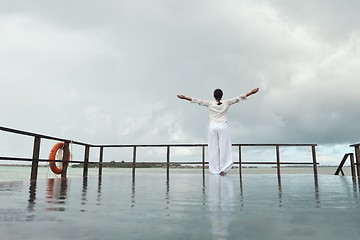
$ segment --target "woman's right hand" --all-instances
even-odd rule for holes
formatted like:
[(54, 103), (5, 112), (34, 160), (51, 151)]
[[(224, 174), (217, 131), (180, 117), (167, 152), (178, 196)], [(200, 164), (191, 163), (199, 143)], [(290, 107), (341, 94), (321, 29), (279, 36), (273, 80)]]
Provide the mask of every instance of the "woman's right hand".
[(192, 101), (192, 98), (188, 97), (187, 97), (184, 95), (177, 95), (178, 98), (190, 101)]
[(177, 97), (181, 99), (185, 99), (185, 96), (183, 95), (177, 95)]

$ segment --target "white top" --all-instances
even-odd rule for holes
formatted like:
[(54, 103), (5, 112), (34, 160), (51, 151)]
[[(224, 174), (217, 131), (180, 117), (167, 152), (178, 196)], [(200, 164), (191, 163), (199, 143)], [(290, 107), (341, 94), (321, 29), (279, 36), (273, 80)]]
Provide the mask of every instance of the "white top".
[(218, 102), (214, 100), (204, 100), (193, 98), (192, 99), (191, 103), (196, 103), (200, 105), (201, 106), (205, 106), (209, 108), (210, 122), (225, 123), (227, 122), (227, 113), (228, 109), (231, 105), (247, 99), (246, 95), (244, 94), (234, 98), (221, 101), (219, 102), (223, 103), (221, 105), (217, 105)]

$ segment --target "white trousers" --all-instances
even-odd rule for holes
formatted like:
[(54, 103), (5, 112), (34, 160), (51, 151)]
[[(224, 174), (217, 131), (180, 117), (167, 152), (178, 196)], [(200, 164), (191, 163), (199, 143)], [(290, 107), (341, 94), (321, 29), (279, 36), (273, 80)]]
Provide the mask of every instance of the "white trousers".
[(222, 172), (226, 173), (231, 170), (233, 164), (232, 153), (232, 148), (230, 136), (228, 130), (226, 123), (215, 123), (211, 122), (209, 126), (208, 137), (208, 149), (209, 171), (212, 174), (219, 174)]

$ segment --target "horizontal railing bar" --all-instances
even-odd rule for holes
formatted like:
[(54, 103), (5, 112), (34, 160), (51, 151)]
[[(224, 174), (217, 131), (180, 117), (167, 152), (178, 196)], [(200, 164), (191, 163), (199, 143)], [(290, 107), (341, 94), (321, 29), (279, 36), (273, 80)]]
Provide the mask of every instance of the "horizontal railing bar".
[[(309, 165), (314, 165), (314, 163), (312, 162), (279, 162), (281, 163), (273, 162), (234, 162), (234, 164), (240, 164), (238, 163), (243, 164), (272, 164), (277, 165), (277, 164), (281, 165), (285, 164), (290, 165), (294, 164)], [(319, 165), (319, 163), (315, 163), (318, 165)]]
[(207, 146), (207, 144), (120, 144), (116, 145), (91, 145), (94, 147), (102, 147), (106, 148), (115, 147), (169, 147), (198, 147)]
[[(166, 160), (162, 162), (135, 162), (137, 163), (127, 162), (122, 163), (120, 162), (100, 162), (102, 163), (96, 162), (90, 162), (88, 163), (101, 165), (110, 164), (136, 164), (167, 164)], [(298, 164), (303, 165), (314, 165), (314, 163), (310, 162), (281, 162), (278, 164), (283, 165), (285, 164), (290, 165)], [(241, 164), (262, 164), (266, 165), (267, 164), (271, 165), (276, 165), (279, 163), (275, 162), (241, 162)], [(206, 161), (204, 162), (171, 162), (170, 160), (169, 164), (207, 164), (210, 163)], [(234, 162), (234, 164), (239, 164), (239, 162)], [(319, 165), (319, 163), (315, 163), (318, 165)]]
[[(146, 164), (151, 165), (160, 164), (164, 165), (168, 164), (165, 160), (164, 162), (134, 162), (136, 163), (130, 162), (126, 162), (122, 163), (118, 162), (113, 163), (111, 162), (100, 162), (102, 163), (96, 162), (89, 162), (89, 164), (92, 163), (90, 164), (107, 165), (113, 165), (117, 164), (119, 165), (124, 164), (128, 164), (137, 165), (137, 164), (141, 165)], [(201, 164), (204, 162), (170, 162), (169, 161), (169, 165), (174, 164)], [(209, 162), (205, 162), (203, 163), (207, 163)]]
[[(295, 164), (308, 165), (312, 165), (315, 163), (306, 162), (279, 162), (281, 163), (273, 162), (250, 162), (246, 161), (248, 162), (241, 162), (241, 164), (249, 164), (270, 165), (278, 165), (276, 164), (285, 165), (283, 164), (291, 165)], [(29, 158), (8, 157), (0, 157), (0, 160), (22, 161), (33, 161), (33, 159)], [(203, 163), (208, 164), (208, 162), (169, 162), (169, 164), (201, 164)], [(121, 162), (100, 162), (102, 163), (96, 162), (89, 162), (89, 164), (95, 164), (99, 165), (110, 164), (121, 164)], [(136, 162), (135, 165), (138, 164), (168, 164), (166, 163), (168, 162), (165, 161), (161, 162)], [(72, 161), (68, 161), (68, 163), (85, 163), (82, 161), (70, 160)], [(47, 159), (36, 159), (37, 161), (42, 162), (48, 162), (51, 160)], [(52, 160), (50, 161), (58, 162), (62, 162), (62, 160)], [(132, 164), (132, 162), (124, 162), (124, 164)], [(239, 162), (234, 162), (234, 164), (239, 164)]]
[[(314, 165), (314, 163), (310, 162), (281, 162), (278, 164), (283, 165), (285, 164), (290, 165), (296, 164), (307, 165)], [(241, 162), (241, 164), (269, 164), (276, 165), (279, 163), (275, 162)], [(169, 164), (200, 164), (204, 163), (207, 164), (210, 162), (169, 162)], [(167, 164), (167, 162), (136, 162), (136, 164), (140, 163), (141, 164)], [(238, 162), (234, 162), (235, 165), (240, 163)], [(318, 165), (319, 165), (319, 163), (315, 163)], [(128, 163), (132, 163), (130, 162), (125, 162)]]
[(360, 146), (360, 143), (356, 143), (358, 144), (351, 144), (350, 147), (353, 147)]
[[(11, 157), (0, 157), (0, 160), (15, 161), (32, 161), (35, 160), (31, 158), (27, 158)], [(40, 162), (48, 162), (51, 160), (47, 159), (34, 159)], [(83, 161), (68, 161), (68, 163), (83, 163)], [(64, 162), (61, 160), (52, 160), (50, 161), (59, 162)]]
[(300, 146), (317, 146), (317, 144), (287, 144), (281, 143), (283, 144), (232, 144), (232, 146), (295, 146), (293, 147)]
[[(140, 147), (168, 147), (166, 146), (175, 147), (198, 147), (207, 146), (207, 144), (113, 144), (109, 145), (93, 144), (83, 143), (85, 142), (74, 141), (70, 139), (67, 139), (56, 137), (25, 131), (10, 128), (2, 127), (0, 125), (0, 130), (13, 133), (30, 136), (34, 137), (38, 137), (51, 140), (62, 141), (70, 142), (74, 144), (93, 147), (135, 147), (133, 146)], [(232, 146), (270, 146), (268, 147), (275, 146), (294, 146), (292, 147), (301, 146), (317, 146), (317, 144), (288, 144), (281, 143), (277, 144), (232, 144)], [(352, 145), (350, 146), (360, 145), (360, 144), (354, 144), (356, 145)]]
[[(285, 164), (290, 165), (314, 165), (314, 163), (310, 162), (281, 162), (278, 164), (283, 165)], [(277, 163), (275, 162), (241, 162), (241, 164), (250, 164), (271, 165), (277, 165)], [(164, 161), (162, 162), (138, 162), (134, 163), (130, 162), (125, 162), (122, 164), (150, 164), (166, 164), (168, 163)], [(206, 161), (204, 162), (169, 162), (169, 164), (206, 164), (210, 163)], [(89, 162), (89, 164), (105, 165), (106, 164), (121, 164), (123, 163), (115, 162), (117, 163), (105, 162), (100, 162), (102, 163), (96, 162)], [(239, 164), (239, 162), (234, 162), (235, 165)], [(317, 163), (315, 164), (319, 165), (319, 163)], [(71, 162), (72, 161), (68, 162), (71, 163)]]
[[(113, 145), (91, 145), (89, 146), (96, 147), (106, 147), (104, 148), (113, 147), (160, 147), (200, 147), (209, 145), (207, 144), (115, 144)], [(268, 147), (275, 146), (291, 146), (295, 147), (300, 146), (317, 146), (317, 144), (232, 144), (232, 146), (262, 146), (260, 147), (266, 146), (270, 146)]]
[(29, 136), (36, 137), (44, 138), (44, 139), (60, 141), (67, 142), (79, 145), (83, 145), (85, 146), (90, 144), (88, 144), (84, 143), (67, 139), (61, 138), (45, 135), (29, 132), (20, 130), (3, 127), (0, 126), (0, 130), (12, 133)]

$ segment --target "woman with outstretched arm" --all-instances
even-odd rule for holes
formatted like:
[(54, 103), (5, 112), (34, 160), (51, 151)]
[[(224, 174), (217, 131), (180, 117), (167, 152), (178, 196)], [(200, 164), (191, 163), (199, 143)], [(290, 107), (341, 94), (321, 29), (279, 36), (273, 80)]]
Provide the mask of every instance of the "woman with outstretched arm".
[(177, 95), (178, 98), (186, 100), (192, 103), (197, 103), (198, 105), (208, 107), (209, 111), (210, 121), (208, 133), (208, 148), (209, 170), (210, 174), (218, 174), (224, 176), (227, 172), (231, 170), (233, 164), (232, 153), (232, 146), (230, 137), (227, 126), (227, 112), (230, 106), (241, 101), (246, 100), (250, 96), (257, 93), (259, 90), (259, 88), (254, 88), (249, 92), (231, 99), (223, 100), (222, 102), (223, 93), (221, 89), (215, 89), (213, 95), (215, 100), (205, 100), (194, 98), (188, 97), (184, 95)]

